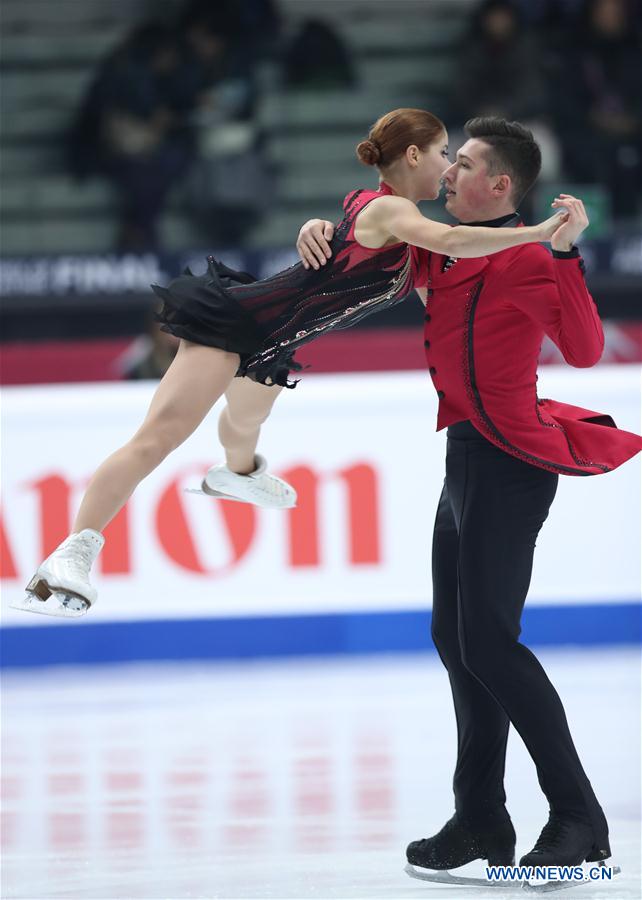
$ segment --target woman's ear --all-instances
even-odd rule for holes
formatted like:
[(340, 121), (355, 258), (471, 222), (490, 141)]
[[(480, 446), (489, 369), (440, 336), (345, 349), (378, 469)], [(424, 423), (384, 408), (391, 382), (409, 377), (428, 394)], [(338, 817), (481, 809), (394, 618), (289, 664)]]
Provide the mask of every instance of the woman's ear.
[(415, 145), (409, 145), (406, 151), (406, 158), (408, 162), (412, 167), (416, 167), (419, 162), (419, 148)]

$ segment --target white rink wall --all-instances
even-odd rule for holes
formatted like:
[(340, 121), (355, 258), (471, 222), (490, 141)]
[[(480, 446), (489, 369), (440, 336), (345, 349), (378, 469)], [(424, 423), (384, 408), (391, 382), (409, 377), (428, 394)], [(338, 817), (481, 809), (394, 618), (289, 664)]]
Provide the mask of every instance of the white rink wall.
[[(183, 487), (197, 486), (206, 467), (222, 457), (215, 433), (219, 404), (193, 436), (144, 481), (108, 531), (108, 540), (95, 575), (100, 601), (87, 619), (70, 623), (8, 609), (42, 558), (68, 531), (84, 485), (101, 460), (130, 437), (143, 417), (155, 385), (149, 382), (6, 388), (3, 403), (3, 615), (5, 649), (31, 629), (73, 629), (76, 644), (85, 628), (119, 623), (243, 621), (247, 627), (259, 617), (286, 623), (306, 617), (350, 616), (356, 628), (362, 615), (424, 614), (430, 607), (430, 547), (433, 518), (444, 474), (445, 433), (435, 434), (436, 398), (426, 375), (416, 372), (357, 375), (306, 375), (296, 390), (282, 393), (260, 443), (273, 471), (290, 479), (300, 491), (300, 504), (294, 511), (268, 511), (185, 493)], [(557, 498), (539, 539), (528, 610), (546, 615), (544, 642), (561, 640), (551, 615), (555, 609), (602, 610), (587, 628), (603, 632), (604, 623), (626, 616), (613, 640), (622, 641), (640, 606), (640, 458), (607, 475), (589, 478), (561, 477)], [(540, 371), (539, 394), (612, 414), (621, 428), (640, 431), (640, 367), (619, 365), (577, 371), (567, 367), (545, 367)], [(330, 652), (333, 638), (317, 631), (316, 650)], [(23, 656), (38, 656), (31, 644), (23, 644)], [(608, 634), (597, 633), (579, 640), (608, 640)]]

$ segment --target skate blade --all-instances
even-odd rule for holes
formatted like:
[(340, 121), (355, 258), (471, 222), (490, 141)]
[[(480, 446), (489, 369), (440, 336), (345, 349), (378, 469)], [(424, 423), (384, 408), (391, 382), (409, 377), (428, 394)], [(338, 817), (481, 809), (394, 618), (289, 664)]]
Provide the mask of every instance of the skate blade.
[[(587, 877), (585, 881), (576, 881), (570, 880), (566, 881), (550, 881), (542, 884), (526, 882), (523, 882), (523, 889), (530, 892), (544, 893), (567, 889), (573, 887), (578, 887), (584, 885), (589, 885), (608, 884), (608, 881), (603, 882), (599, 880), (591, 880)], [(617, 866), (612, 866), (612, 877), (621, 874), (621, 867)]]
[(460, 876), (455, 876), (446, 870), (429, 870), (414, 866), (409, 863), (405, 866), (404, 870), (411, 878), (432, 883), (437, 883), (463, 887), (484, 887), (499, 891), (515, 891), (515, 888), (521, 888), (525, 882), (492, 882), (484, 878)]
[[(525, 891), (540, 893), (544, 893), (562, 890), (574, 887), (579, 887), (583, 885), (596, 885), (606, 883), (599, 880), (590, 880), (587, 875), (586, 880), (580, 881), (569, 880), (561, 881), (551, 881), (541, 884), (529, 882), (522, 882), (522, 886)], [(621, 874), (621, 867), (617, 866), (612, 866), (612, 877)]]
[(54, 591), (44, 600), (31, 591), (22, 598), (9, 603), (10, 607), (18, 610), (62, 618), (77, 618), (86, 614), (90, 607), (86, 600), (76, 595), (60, 591)]
[(265, 506), (248, 499), (245, 499), (223, 493), (210, 488), (203, 482), (200, 488), (185, 488), (184, 492), (202, 495), (210, 497), (253, 505), (258, 508), (271, 509), (291, 509), (296, 507), (296, 503), (292, 504), (276, 506)]
[(248, 503), (252, 505), (251, 501), (240, 498), (210, 489), (210, 488), (204, 485), (200, 488), (185, 488), (184, 491), (188, 493), (198, 494), (204, 496), (244, 503)]
[[(497, 891), (514, 892), (517, 888), (527, 892), (546, 893), (586, 885), (597, 884), (602, 882), (588, 880), (584, 881), (569, 880), (565, 881), (552, 881), (539, 884), (526, 881), (508, 881), (500, 882), (490, 881), (484, 878), (458, 876), (452, 875), (448, 870), (429, 870), (414, 866), (408, 862), (404, 870), (410, 877), (427, 882), (454, 885), (462, 887), (485, 887)], [(613, 877), (621, 874), (621, 866), (612, 866)]]

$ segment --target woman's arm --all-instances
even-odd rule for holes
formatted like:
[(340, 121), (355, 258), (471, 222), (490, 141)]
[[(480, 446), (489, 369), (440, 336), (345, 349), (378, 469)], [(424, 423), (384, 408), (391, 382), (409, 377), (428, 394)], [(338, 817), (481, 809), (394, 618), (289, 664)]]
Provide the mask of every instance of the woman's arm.
[(550, 218), (539, 225), (517, 228), (502, 228), (460, 225), (453, 227), (425, 218), (411, 201), (401, 197), (387, 196), (372, 201), (358, 216), (359, 230), (376, 241), (375, 235), (392, 237), (421, 248), (457, 258), (472, 258), (482, 256), (527, 243), (549, 241), (554, 233), (559, 228), (567, 214), (565, 210), (558, 211)]
[[(327, 220), (313, 219), (307, 221), (300, 230), (296, 245), (299, 254), (306, 269), (314, 268), (318, 270), (332, 255), (330, 245), (334, 232), (334, 224)], [(571, 214), (570, 218), (561, 217), (557, 222), (557, 230), (553, 229), (554, 235), (552, 242), (553, 249), (568, 250), (588, 222), (581, 202), (569, 195), (561, 194), (552, 205), (558, 207), (566, 206)], [(449, 233), (456, 231), (477, 232), (481, 231), (485, 234), (491, 230), (497, 233), (497, 229), (489, 229), (470, 226), (452, 228), (435, 223), (420, 216), (421, 220)], [(373, 204), (369, 204), (360, 215), (360, 225), (363, 225), (362, 219)], [(382, 246), (390, 236), (385, 234), (378, 238)], [(576, 216), (574, 204), (579, 204)], [(529, 230), (521, 228), (520, 234)], [(502, 229), (503, 233), (512, 229)], [(455, 252), (448, 255), (457, 255)]]

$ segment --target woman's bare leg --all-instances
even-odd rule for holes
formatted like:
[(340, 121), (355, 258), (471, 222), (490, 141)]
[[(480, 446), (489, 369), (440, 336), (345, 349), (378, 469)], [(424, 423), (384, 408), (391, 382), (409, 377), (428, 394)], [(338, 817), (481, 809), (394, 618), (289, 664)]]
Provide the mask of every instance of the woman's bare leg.
[(258, 383), (247, 377), (233, 379), (225, 392), (227, 403), (219, 418), (218, 431), (221, 443), (225, 450), (227, 467), (235, 473), (245, 475), (255, 471), (255, 453), (260, 433), (261, 426), (269, 416), (273, 405), (281, 390), (282, 386), (268, 386)]
[(175, 358), (157, 388), (144, 421), (132, 438), (103, 462), (92, 477), (85, 493), (73, 529), (74, 533), (86, 528), (101, 531), (123, 506), (138, 484), (173, 450), (185, 441), (199, 425), (234, 377), (239, 363), (239, 355), (182, 340)]

